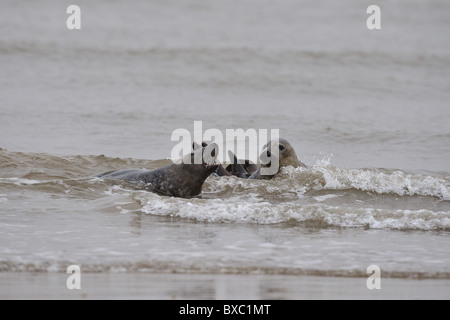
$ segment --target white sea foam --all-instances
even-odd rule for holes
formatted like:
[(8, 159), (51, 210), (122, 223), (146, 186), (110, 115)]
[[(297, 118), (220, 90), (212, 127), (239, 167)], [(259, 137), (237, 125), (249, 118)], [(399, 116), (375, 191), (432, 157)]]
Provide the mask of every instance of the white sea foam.
[(177, 217), (199, 221), (218, 223), (238, 223), (271, 224), (290, 222), (305, 222), (322, 226), (380, 228), (403, 230), (450, 230), (450, 212), (433, 212), (429, 210), (411, 210), (363, 208), (357, 208), (329, 206), (322, 203), (305, 205), (300, 203), (290, 202), (275, 204), (265, 201), (256, 202), (252, 201), (244, 201), (239, 197), (224, 199), (186, 199), (162, 197), (152, 193), (138, 193), (135, 197), (142, 205), (142, 211), (148, 214)]
[[(442, 178), (383, 169), (349, 169), (333, 167), (328, 161), (321, 161), (309, 168), (285, 168), (281, 175), (274, 180), (247, 180), (234, 177), (210, 177), (206, 182), (204, 188), (204, 198), (187, 199), (171, 198), (140, 192), (135, 195), (137, 200), (141, 202), (143, 212), (156, 215), (171, 216), (208, 222), (233, 223), (272, 224), (291, 222), (315, 224), (321, 226), (381, 228), (404, 230), (450, 230), (450, 213), (445, 203), (438, 209), (427, 205), (410, 208), (392, 206), (360, 205), (365, 202), (357, 199), (348, 204), (341, 194), (332, 193), (309, 196), (309, 192), (344, 191), (348, 194), (353, 190), (366, 192), (370, 203), (371, 193), (392, 195), (396, 197), (428, 196), (447, 201), (449, 197), (449, 182)], [(339, 197), (340, 205), (331, 206), (327, 200)], [(434, 203), (439, 200), (429, 200)]]
[(45, 182), (47, 181), (37, 180), (28, 179), (13, 177), (15, 178), (2, 178), (1, 177), (0, 182), (13, 183), (17, 185), (33, 185)]
[(318, 162), (317, 164), (307, 169), (301, 168), (295, 169), (291, 167), (285, 168), (283, 174), (291, 179), (296, 179), (300, 184), (306, 182), (310, 188), (317, 190), (341, 190), (354, 189), (382, 194), (395, 194), (401, 196), (430, 196), (439, 198), (443, 200), (450, 200), (450, 180), (427, 175), (415, 174), (408, 173), (398, 170), (376, 169), (361, 169), (339, 168), (332, 165), (326, 162)]
[(320, 196), (318, 196), (314, 197), (315, 200), (319, 202), (322, 202), (328, 199), (334, 198), (339, 196), (340, 195), (329, 194), (328, 195)]

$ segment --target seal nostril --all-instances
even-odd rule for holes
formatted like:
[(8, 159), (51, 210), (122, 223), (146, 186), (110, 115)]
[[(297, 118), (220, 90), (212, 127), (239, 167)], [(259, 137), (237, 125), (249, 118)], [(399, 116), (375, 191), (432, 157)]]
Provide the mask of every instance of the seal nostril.
[(267, 151), (267, 157), (271, 157), (271, 152), (269, 151)]
[(216, 157), (216, 149), (214, 148), (211, 153), (212, 158), (213, 157)]

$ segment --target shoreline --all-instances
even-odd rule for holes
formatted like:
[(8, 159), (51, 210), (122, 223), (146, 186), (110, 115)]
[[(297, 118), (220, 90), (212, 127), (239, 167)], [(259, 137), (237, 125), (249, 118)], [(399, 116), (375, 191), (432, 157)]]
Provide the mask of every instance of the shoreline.
[(120, 299), (173, 300), (285, 300), (336, 299), (340, 300), (355, 299), (371, 300), (386, 299), (450, 299), (450, 280), (432, 279), (421, 280), (389, 278), (381, 279), (381, 289), (369, 290), (366, 284), (367, 278), (330, 277), (316, 276), (256, 275), (198, 274), (162, 274), (140, 273), (87, 273), (81, 274), (81, 290), (68, 290), (66, 282), (70, 274), (60, 273), (6, 272), (0, 274), (0, 299), (5, 300), (19, 299), (28, 300), (40, 299), (49, 300)]

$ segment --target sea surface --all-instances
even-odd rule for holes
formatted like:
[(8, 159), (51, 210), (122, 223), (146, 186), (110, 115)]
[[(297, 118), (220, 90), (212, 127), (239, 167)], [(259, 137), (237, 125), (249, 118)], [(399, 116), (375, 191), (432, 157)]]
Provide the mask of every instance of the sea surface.
[[(368, 277), (367, 266), (378, 265), (384, 278), (450, 279), (450, 40), (449, 0), (413, 0), (381, 1), (381, 30), (368, 30), (366, 8), (374, 1), (250, 0), (131, 1), (24, 1), (2, 0), (0, 14), (0, 272), (65, 272), (69, 265), (79, 265), (84, 273), (156, 273)], [(262, 181), (210, 176), (204, 184), (202, 196), (191, 199), (171, 198), (93, 177), (101, 172), (131, 168), (156, 168), (170, 164), (172, 132), (181, 127), (193, 132), (195, 121), (203, 121), (203, 129), (280, 129), (280, 136), (290, 141), (307, 168), (287, 168), (274, 180)], [(66, 29), (67, 8), (72, 3), (81, 7), (81, 30)]]

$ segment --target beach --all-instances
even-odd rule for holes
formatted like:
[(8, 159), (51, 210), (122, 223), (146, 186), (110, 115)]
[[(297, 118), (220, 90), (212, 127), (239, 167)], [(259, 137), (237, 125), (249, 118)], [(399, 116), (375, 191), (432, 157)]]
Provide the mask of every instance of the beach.
[(1, 299), (44, 299), (85, 300), (98, 299), (119, 300), (123, 299), (146, 300), (224, 300), (232, 302), (234, 300), (321, 300), (325, 299), (358, 300), (406, 299), (411, 300), (448, 300), (450, 296), (449, 291), (450, 281), (446, 280), (383, 279), (381, 290), (368, 290), (364, 279), (353, 278), (306, 276), (298, 277), (274, 275), (269, 276), (253, 275), (234, 275), (144, 274), (137, 273), (113, 274), (83, 274), (81, 290), (69, 290), (64, 286), (68, 274), (40, 273), (2, 273), (0, 277), (2, 285)]

